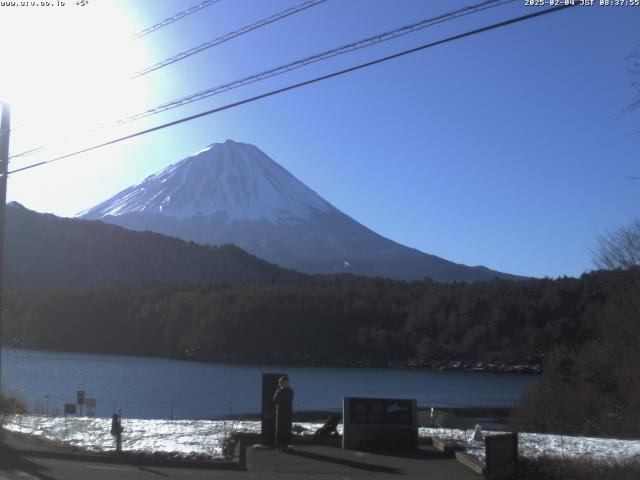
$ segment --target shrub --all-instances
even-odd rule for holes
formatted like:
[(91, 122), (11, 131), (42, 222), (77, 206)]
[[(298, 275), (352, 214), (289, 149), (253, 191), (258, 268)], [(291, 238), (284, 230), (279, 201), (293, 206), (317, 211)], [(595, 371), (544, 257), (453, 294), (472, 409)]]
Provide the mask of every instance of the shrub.
[(518, 465), (511, 469), (503, 472), (495, 478), (499, 480), (580, 480), (588, 479), (609, 480), (637, 480), (640, 476), (640, 460), (636, 458), (619, 460), (603, 459), (568, 458), (542, 457), (535, 459), (521, 459)]
[(24, 400), (17, 398), (13, 396), (0, 395), (0, 414), (16, 414), (27, 413), (27, 409)]

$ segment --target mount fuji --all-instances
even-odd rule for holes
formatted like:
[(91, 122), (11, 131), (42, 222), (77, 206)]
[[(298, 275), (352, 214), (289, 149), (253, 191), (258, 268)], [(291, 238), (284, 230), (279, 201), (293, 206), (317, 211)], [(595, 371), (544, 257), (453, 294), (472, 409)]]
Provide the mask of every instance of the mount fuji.
[(454, 263), (399, 244), (381, 236), (356, 221), (333, 206), (253, 145), (228, 140), (223, 143), (216, 143), (150, 176), (138, 185), (131, 186), (104, 202), (77, 215), (84, 219), (96, 219), (134, 230), (147, 230), (204, 244), (234, 244), (263, 259), (308, 273), (330, 273), (347, 272), (360, 275), (412, 279), (431, 278), (438, 281), (472, 281), (515, 277), (480, 266), (472, 267)]

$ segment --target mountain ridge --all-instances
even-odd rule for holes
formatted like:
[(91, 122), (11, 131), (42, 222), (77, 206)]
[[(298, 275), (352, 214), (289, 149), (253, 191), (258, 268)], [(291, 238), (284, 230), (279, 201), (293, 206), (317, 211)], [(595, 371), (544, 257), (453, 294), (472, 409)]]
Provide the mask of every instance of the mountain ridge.
[[(235, 220), (265, 220), (274, 223), (282, 223), (307, 218), (312, 210), (329, 211), (335, 208), (278, 164), (270, 159), (253, 145), (227, 140), (223, 143), (213, 144), (149, 176), (141, 183), (128, 188), (101, 204), (79, 213), (76, 218), (90, 218), (146, 212), (174, 216), (180, 220), (198, 215), (214, 215), (222, 213)], [(186, 192), (191, 186), (195, 192)]]
[(198, 244), (152, 232), (137, 232), (104, 222), (65, 218), (33, 211), (13, 201), (7, 205), (5, 251), (5, 268), (6, 288), (13, 289), (43, 290), (56, 288), (163, 282), (189, 284), (219, 282), (275, 283), (308, 282), (313, 280), (308, 275), (279, 267), (256, 257), (233, 245), (212, 246)]
[(419, 280), (426, 277), (439, 281), (473, 281), (497, 278), (519, 279), (523, 278), (495, 271), (483, 266), (465, 266), (400, 244), (376, 233), (341, 211), (305, 185), (255, 146), (229, 140), (222, 143), (216, 143), (148, 177), (142, 182), (126, 189), (96, 206), (78, 214), (78, 218), (100, 220), (134, 230), (148, 230), (204, 244), (234, 244), (254, 255), (287, 268), (291, 268), (307, 273), (349, 273), (368, 276), (379, 276), (408, 280)]

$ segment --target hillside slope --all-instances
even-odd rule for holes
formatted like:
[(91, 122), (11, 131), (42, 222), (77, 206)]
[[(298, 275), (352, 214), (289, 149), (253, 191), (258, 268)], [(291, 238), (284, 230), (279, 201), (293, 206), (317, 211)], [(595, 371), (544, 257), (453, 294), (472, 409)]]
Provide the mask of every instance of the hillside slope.
[(148, 282), (190, 283), (220, 281), (239, 281), (257, 283), (273, 283), (305, 281), (309, 276), (291, 270), (287, 270), (257, 258), (232, 245), (205, 246), (150, 232), (136, 232), (102, 222), (63, 218), (31, 211), (16, 203), (7, 205), (5, 275), (7, 288), (44, 289), (55, 287), (88, 287), (109, 284), (122, 284)]

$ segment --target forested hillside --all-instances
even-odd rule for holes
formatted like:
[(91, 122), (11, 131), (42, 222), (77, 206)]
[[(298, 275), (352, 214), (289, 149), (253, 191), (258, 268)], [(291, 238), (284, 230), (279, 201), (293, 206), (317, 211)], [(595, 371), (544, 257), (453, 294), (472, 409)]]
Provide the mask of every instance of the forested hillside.
[(216, 246), (205, 246), (149, 232), (135, 232), (101, 222), (71, 219), (34, 212), (14, 203), (7, 206), (5, 271), (6, 287), (43, 290), (55, 287), (82, 287), (162, 281), (178, 283), (191, 283), (221, 281), (243, 281), (257, 283), (309, 281), (309, 277), (296, 271), (284, 269), (260, 259), (232, 245)]
[(534, 431), (561, 431), (572, 434), (622, 436), (636, 438), (640, 435), (640, 376), (638, 372), (640, 361), (640, 267), (635, 267), (629, 272), (614, 272), (603, 276), (602, 303), (600, 308), (589, 308), (585, 317), (585, 336), (578, 343), (556, 344), (546, 357), (543, 376), (538, 387), (527, 395), (515, 416), (516, 426), (520, 428), (525, 427)]
[(467, 284), (441, 284), (430, 281), (408, 282), (344, 276), (320, 283), (277, 285), (258, 285), (223, 283), (188, 286), (169, 284), (103, 287), (85, 290), (58, 289), (43, 293), (13, 292), (7, 296), (8, 312), (4, 336), (14, 344), (46, 349), (162, 356), (216, 361), (269, 362), (273, 361), (312, 365), (335, 364), (381, 365), (414, 362), (425, 365), (444, 360), (459, 359), (514, 362), (539, 358), (557, 346), (577, 347), (600, 335), (603, 312), (617, 292), (619, 284), (639, 279), (640, 270), (596, 272), (576, 278), (533, 280), (517, 282), (504, 280)]

